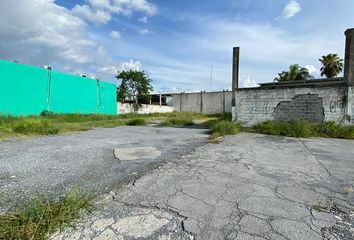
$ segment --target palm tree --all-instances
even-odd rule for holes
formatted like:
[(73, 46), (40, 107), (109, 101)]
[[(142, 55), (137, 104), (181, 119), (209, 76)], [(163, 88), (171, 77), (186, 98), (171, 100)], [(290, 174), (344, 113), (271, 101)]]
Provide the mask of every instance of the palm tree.
[(297, 64), (294, 64), (290, 66), (289, 71), (284, 71), (278, 74), (278, 77), (273, 80), (280, 82), (286, 81), (305, 80), (312, 78), (307, 68), (301, 67)]
[(321, 76), (325, 76), (324, 75), (328, 78), (333, 78), (339, 75), (343, 70), (343, 59), (339, 58), (340, 57), (336, 54), (329, 54), (325, 56), (322, 56), (322, 59), (319, 59), (319, 60), (322, 64), (323, 65), (320, 70), (321, 70)]

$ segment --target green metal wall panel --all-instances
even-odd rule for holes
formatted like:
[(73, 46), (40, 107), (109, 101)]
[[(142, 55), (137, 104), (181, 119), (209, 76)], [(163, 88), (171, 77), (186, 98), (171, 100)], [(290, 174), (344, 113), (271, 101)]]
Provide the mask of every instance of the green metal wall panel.
[(118, 112), (117, 113), (116, 92), (116, 85), (105, 82), (100, 82), (100, 93), (99, 97), (100, 101), (100, 112), (111, 115), (113, 114), (117, 114)]
[(46, 108), (47, 96), (47, 70), (28, 66), (21, 65), (14, 63), (0, 60), (0, 114), (19, 116), (20, 115), (38, 115)]
[(48, 70), (40, 68), (28, 66), (11, 62), (0, 60), (0, 114), (19, 116), (32, 115), (39, 115), (42, 111), (47, 110), (56, 113), (85, 113), (83, 114), (97, 113), (113, 115), (117, 114), (116, 99), (116, 85), (109, 83), (95, 80)]
[(77, 76), (65, 74), (60, 72), (52, 71), (51, 82), (51, 90), (50, 111), (58, 113), (82, 113), (86, 114), (91, 113), (99, 113), (98, 102), (98, 88), (96, 80), (88, 79)]

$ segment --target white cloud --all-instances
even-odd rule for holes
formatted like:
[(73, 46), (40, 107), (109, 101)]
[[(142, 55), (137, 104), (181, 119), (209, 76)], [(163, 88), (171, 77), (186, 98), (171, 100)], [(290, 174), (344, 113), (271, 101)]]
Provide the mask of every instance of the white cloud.
[(104, 24), (110, 21), (111, 20), (111, 16), (109, 12), (102, 10), (97, 9), (95, 10), (90, 7), (87, 5), (76, 5), (72, 10), (73, 13), (83, 19), (89, 22), (92, 22), (98, 24)]
[[(318, 57), (328, 52), (338, 52), (341, 56), (343, 53), (343, 39), (342, 35), (334, 36), (319, 35), (315, 39), (312, 33), (305, 33), (301, 35), (293, 35), (288, 31), (266, 24), (253, 24), (234, 21), (227, 21), (213, 18), (207, 19), (203, 18), (203, 25), (196, 17), (194, 22), (196, 30), (195, 34), (188, 34), (177, 32), (169, 33), (163, 40), (174, 46), (179, 45), (185, 46), (178, 51), (185, 56), (183, 59), (179, 58), (174, 60), (172, 56), (170, 59), (168, 53), (161, 56), (155, 54), (144, 50), (139, 50), (134, 57), (139, 57), (142, 61), (155, 63), (154, 66), (149, 67), (152, 78), (164, 79), (164, 84), (186, 89), (191, 88), (196, 89), (205, 83), (206, 79), (210, 79), (210, 62), (212, 58), (216, 58), (219, 65), (214, 67), (213, 76), (216, 80), (213, 86), (216, 89), (224, 89), (229, 87), (231, 83), (231, 70), (232, 48), (236, 46), (241, 46), (241, 56), (240, 76), (251, 76), (256, 83), (267, 82), (272, 82), (277, 73), (288, 68), (290, 64), (298, 63), (302, 66), (309, 64), (316, 66)], [(156, 63), (156, 59), (160, 60), (160, 66)], [(145, 51), (144, 56), (138, 54)], [(245, 84), (251, 86), (256, 84)]]
[(157, 10), (157, 6), (145, 0), (114, 0), (117, 6), (118, 5), (124, 6), (127, 9), (144, 12), (150, 16), (156, 14)]
[(143, 29), (139, 30), (139, 33), (142, 35), (146, 35), (150, 33), (151, 32), (147, 29)]
[(148, 21), (148, 20), (147, 16), (144, 16), (140, 18), (139, 17), (139, 21), (145, 23), (149, 22)]
[(112, 38), (116, 39), (120, 39), (121, 37), (121, 36), (120, 32), (116, 31), (111, 31), (110, 36)]
[(87, 0), (87, 1), (92, 7), (101, 8), (108, 8), (110, 5), (110, 1), (108, 0)]
[(96, 57), (95, 42), (90, 39), (86, 33), (86, 23), (80, 18), (72, 15), (68, 9), (59, 6), (55, 4), (54, 0), (21, 0), (14, 8), (14, 2), (11, 0), (1, 0), (0, 17), (0, 57), (7, 59), (16, 59), (22, 62), (41, 65), (56, 62), (61, 62), (65, 64), (75, 64), (92, 63)]
[(126, 62), (122, 62), (118, 67), (118, 70), (122, 71), (123, 70), (135, 70), (140, 71), (140, 70), (142, 66), (141, 62), (139, 61), (130, 60)]
[(102, 67), (99, 69), (98, 70), (99, 73), (102, 73), (108, 75), (117, 75), (118, 69), (117, 67), (113, 66), (108, 66), (106, 67)]
[(128, 60), (130, 61), (122, 62), (120, 63), (115, 66), (110, 66), (102, 67), (97, 71), (100, 73), (107, 75), (111, 75), (115, 76), (120, 71), (135, 70), (140, 71), (142, 65), (140, 61)]
[(301, 11), (301, 7), (299, 3), (297, 1), (293, 0), (289, 2), (288, 3), (284, 8), (281, 15), (280, 14), (280, 18), (285, 19), (286, 19), (290, 18), (294, 16)]
[[(80, 5), (75, 5), (72, 12), (78, 16), (89, 22), (92, 22), (98, 24), (104, 24), (110, 21), (113, 14), (117, 14), (130, 15), (135, 11), (142, 12), (148, 15), (148, 16), (152, 16), (156, 14), (157, 10), (157, 6), (151, 3), (146, 0), (87, 0), (88, 4)], [(147, 21), (147, 17), (141, 19)]]
[(315, 77), (318, 77), (320, 74), (320, 70), (315, 67), (316, 66), (310, 65), (306, 65), (305, 68), (308, 69), (308, 70), (310, 74), (311, 75)]
[(256, 81), (250, 78), (252, 77), (248, 76), (244, 76), (242, 80), (241, 81), (241, 87), (247, 88), (252, 87), (257, 87), (258, 85)]

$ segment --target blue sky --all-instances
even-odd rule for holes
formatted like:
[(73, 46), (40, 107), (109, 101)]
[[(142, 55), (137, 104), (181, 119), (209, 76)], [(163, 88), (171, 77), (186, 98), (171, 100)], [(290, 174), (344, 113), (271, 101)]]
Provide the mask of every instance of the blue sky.
[[(272, 81), (276, 75), (291, 64), (296, 63), (308, 67), (314, 76), (318, 76), (319, 63), (318, 58), (327, 53), (337, 53), (344, 58), (344, 29), (354, 27), (354, 1), (346, 0), (216, 0), (58, 0), (23, 0), (19, 1), (7, 0), (0, 0), (0, 58), (38, 66), (51, 65), (57, 70), (77, 74), (83, 74), (93, 77), (115, 82), (114, 75), (117, 71), (133, 68), (147, 71), (152, 79), (155, 91), (170, 92), (231, 89), (231, 61), (232, 47), (241, 46), (241, 62), (240, 85), (244, 87), (254, 86), (258, 83)], [(210, 85), (211, 65), (213, 66), (213, 79)]]

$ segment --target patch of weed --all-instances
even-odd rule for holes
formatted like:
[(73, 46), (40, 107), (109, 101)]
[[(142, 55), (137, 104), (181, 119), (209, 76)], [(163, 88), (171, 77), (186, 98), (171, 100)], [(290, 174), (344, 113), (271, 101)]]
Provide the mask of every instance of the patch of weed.
[(41, 198), (33, 199), (23, 207), (19, 207), (15, 212), (0, 215), (0, 239), (25, 240), (33, 240), (31, 239), (41, 240), (48, 239), (49, 236), (59, 230), (61, 230), (65, 227), (69, 226), (74, 221), (78, 219), (82, 210), (87, 210), (91, 206), (90, 201), (90, 196), (78, 188), (76, 186), (63, 197), (57, 200), (50, 200)]
[(132, 119), (127, 122), (127, 125), (132, 126), (134, 126), (145, 125), (146, 123), (145, 119), (141, 118), (134, 118), (136, 119)]
[(253, 132), (272, 135), (277, 135), (293, 137), (301, 137), (305, 138), (310, 137), (328, 137), (335, 138), (354, 139), (354, 126), (346, 126), (337, 124), (333, 122), (317, 123), (312, 123), (302, 120), (287, 122), (268, 121), (261, 123), (257, 124), (247, 131)]
[(14, 122), (11, 127), (13, 131), (13, 132), (23, 134), (35, 134), (44, 135), (57, 134), (60, 130), (49, 124), (45, 119), (33, 118), (23, 118), (19, 120)]
[(219, 121), (212, 125), (211, 130), (213, 140), (221, 136), (229, 135), (233, 135), (237, 134), (241, 131), (241, 127), (240, 124), (233, 122), (225, 120), (221, 120), (223, 121)]
[(306, 121), (301, 120), (297, 120), (299, 121), (285, 122), (267, 121), (262, 123), (256, 124), (256, 125), (252, 127), (252, 130), (257, 133), (285, 136), (294, 137), (302, 137), (306, 138), (314, 135), (313, 129), (314, 125), (313, 124)]
[(194, 124), (193, 122), (193, 118), (186, 116), (183, 116), (179, 117), (169, 118), (162, 122), (161, 125), (166, 127), (181, 126), (189, 126)]

